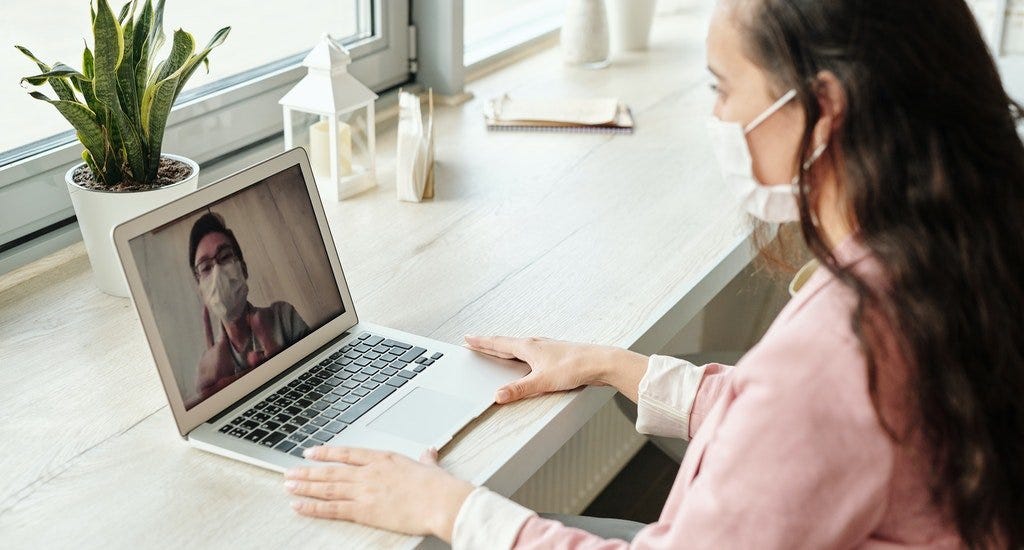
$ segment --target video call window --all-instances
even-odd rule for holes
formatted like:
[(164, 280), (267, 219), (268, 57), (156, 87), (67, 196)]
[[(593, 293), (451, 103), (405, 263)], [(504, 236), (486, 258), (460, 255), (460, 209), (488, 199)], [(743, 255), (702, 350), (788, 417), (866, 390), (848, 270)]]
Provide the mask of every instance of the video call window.
[(204, 208), (129, 241), (153, 313), (158, 334), (163, 343), (186, 409), (194, 407), (314, 330), (345, 312), (344, 307), (301, 171), (297, 165)]

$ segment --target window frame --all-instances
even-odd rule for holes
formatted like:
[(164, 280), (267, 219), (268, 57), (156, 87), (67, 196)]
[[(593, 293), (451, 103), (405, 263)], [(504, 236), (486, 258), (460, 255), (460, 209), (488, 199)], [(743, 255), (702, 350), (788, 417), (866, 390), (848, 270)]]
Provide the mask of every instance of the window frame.
[[(202, 167), (280, 134), (283, 130), (282, 113), (278, 100), (307, 72), (301, 65), (304, 52), (242, 73), (183, 94), (172, 111), (165, 134), (163, 151), (192, 158)], [(68, 132), (24, 146), (39, 149), (0, 167), (0, 274), (80, 238), (64, 178), (65, 171), (80, 162), (81, 145)], [(357, 12), (357, 17), (369, 17), (373, 33), (347, 44), (353, 59), (350, 72), (373, 89), (380, 91), (405, 83), (410, 79), (410, 57), (415, 48), (409, 43), (409, 2), (386, 0), (369, 0), (371, 14)], [(48, 233), (54, 233), (55, 241), (48, 246), (38, 247)], [(26, 253), (29, 247), (37, 249), (36, 253)], [(201, 141), (189, 138), (202, 135)]]

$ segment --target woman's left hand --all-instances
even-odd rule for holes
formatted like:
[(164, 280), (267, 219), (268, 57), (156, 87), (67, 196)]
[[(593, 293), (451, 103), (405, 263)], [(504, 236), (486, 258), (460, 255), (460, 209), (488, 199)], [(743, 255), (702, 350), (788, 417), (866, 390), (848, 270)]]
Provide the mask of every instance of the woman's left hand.
[(462, 504), (475, 487), (468, 482), (456, 478), (437, 465), (437, 450), (430, 449), (416, 462), (400, 454), (357, 448), (318, 446), (304, 452), (307, 459), (331, 463), (327, 465), (292, 469), (285, 473), (285, 488), (293, 494), (305, 498), (294, 501), (291, 506), (300, 514), (315, 517), (346, 520), (371, 526), (414, 535), (434, 535), (450, 543), (455, 519)]

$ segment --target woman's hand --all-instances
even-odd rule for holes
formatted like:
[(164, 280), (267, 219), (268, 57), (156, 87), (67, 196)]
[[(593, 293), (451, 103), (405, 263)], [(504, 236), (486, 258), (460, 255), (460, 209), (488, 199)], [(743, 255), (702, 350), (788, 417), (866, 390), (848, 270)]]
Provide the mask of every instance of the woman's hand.
[(639, 382), (646, 370), (647, 357), (621, 348), (568, 342), (539, 338), (525, 338), (465, 336), (468, 348), (505, 359), (517, 359), (527, 363), (531, 368), (530, 374), (497, 390), (495, 397), (496, 403), (503, 404), (545, 393), (569, 390), (585, 385), (611, 385), (636, 402)]
[(292, 469), (285, 473), (285, 488), (292, 494), (306, 498), (294, 501), (291, 506), (300, 514), (315, 517), (344, 520), (413, 535), (434, 535), (450, 543), (455, 519), (465, 499), (475, 488), (472, 484), (454, 477), (437, 465), (437, 450), (429, 449), (418, 463), (400, 454), (356, 448), (318, 446), (304, 451), (307, 459), (332, 463), (330, 465)]

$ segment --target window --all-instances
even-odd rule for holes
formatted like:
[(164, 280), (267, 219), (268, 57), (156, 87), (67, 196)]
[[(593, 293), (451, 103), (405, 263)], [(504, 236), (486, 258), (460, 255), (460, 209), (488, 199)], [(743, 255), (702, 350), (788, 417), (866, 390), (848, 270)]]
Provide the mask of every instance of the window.
[(469, 66), (516, 46), (554, 31), (560, 27), (568, 0), (464, 0), (464, 64)]
[[(179, 27), (191, 32), (200, 46), (221, 26), (233, 27), (227, 41), (210, 55), (210, 74), (198, 70), (178, 100), (165, 135), (164, 151), (185, 155), (203, 164), (281, 133), (281, 111), (277, 101), (305, 72), (299, 64), (309, 47), (325, 32), (346, 44), (354, 58), (350, 71), (373, 89), (382, 90), (409, 80), (409, 3), (391, 0), (240, 0), (168, 0), (165, 10), (164, 30), (169, 35)], [(6, 75), (0, 85), (0, 190), (0, 272), (4, 272), (3, 257), (38, 232), (73, 222), (73, 213), (63, 181), (64, 171), (78, 161), (79, 148), (67, 122), (50, 106), (32, 99), (18, 84), (18, 77), (37, 73), (35, 66), (10, 45), (25, 45), (46, 62), (61, 61), (80, 68), (84, 37), (91, 42), (88, 7), (79, 0), (7, 0), (0, 26), (0, 74)], [(114, 0), (115, 14), (121, 8)]]

